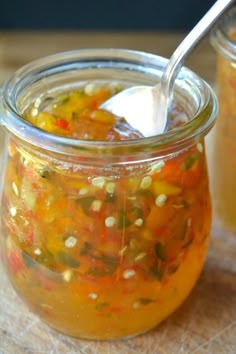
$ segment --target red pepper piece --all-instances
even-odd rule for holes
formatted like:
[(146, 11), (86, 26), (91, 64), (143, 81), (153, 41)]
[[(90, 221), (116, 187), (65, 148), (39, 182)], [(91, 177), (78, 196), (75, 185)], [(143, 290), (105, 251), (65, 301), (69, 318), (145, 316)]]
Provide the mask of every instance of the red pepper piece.
[(98, 101), (96, 100), (95, 99), (92, 103), (92, 107), (94, 110), (98, 109), (99, 105)]
[(17, 273), (21, 271), (25, 268), (22, 258), (20, 256), (13, 252), (11, 252), (8, 257), (8, 262), (10, 269), (13, 273)]
[(122, 312), (123, 309), (121, 305), (113, 305), (112, 307), (111, 305), (109, 309), (111, 313), (118, 313)]
[(61, 129), (68, 130), (69, 130), (69, 122), (67, 120), (63, 119), (58, 119), (55, 123), (55, 125)]
[(233, 79), (229, 80), (229, 83), (232, 89), (233, 88), (235, 91), (236, 89), (236, 80), (231, 80)]

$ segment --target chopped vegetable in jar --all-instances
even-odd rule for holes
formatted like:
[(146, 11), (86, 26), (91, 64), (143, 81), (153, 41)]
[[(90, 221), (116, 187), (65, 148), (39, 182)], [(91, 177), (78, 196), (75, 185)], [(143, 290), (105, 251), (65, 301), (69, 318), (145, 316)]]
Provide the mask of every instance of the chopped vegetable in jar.
[[(6, 240), (4, 254), (6, 264), (14, 286), (33, 311), (54, 328), (73, 336), (102, 339), (123, 337), (142, 332), (154, 326), (169, 315), (188, 295), (200, 273), (208, 245), (211, 214), (204, 146), (203, 140), (166, 158), (154, 157), (149, 161), (143, 163), (132, 173), (132, 166), (117, 175), (110, 173), (101, 174), (100, 170), (83, 168), (82, 163), (75, 172), (68, 170), (61, 171), (53, 161), (32, 153), (12, 139), (10, 143), (3, 190), (2, 215), (4, 236)], [(114, 141), (141, 138), (140, 133), (135, 131), (121, 118), (98, 108), (100, 104), (119, 90), (108, 85), (97, 86), (90, 83), (83, 88), (68, 92), (29, 108), (25, 113), (25, 119), (34, 125), (53, 134), (82, 139)], [(175, 107), (172, 113), (172, 126), (180, 124), (179, 114), (183, 116), (183, 109)]]

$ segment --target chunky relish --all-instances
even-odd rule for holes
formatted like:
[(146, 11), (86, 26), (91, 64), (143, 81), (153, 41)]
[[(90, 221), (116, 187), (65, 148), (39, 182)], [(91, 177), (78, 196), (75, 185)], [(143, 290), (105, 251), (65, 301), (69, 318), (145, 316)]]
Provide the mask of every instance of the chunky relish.
[[(76, 168), (59, 168), (53, 161), (33, 152), (12, 139), (10, 143), (6, 161), (2, 203), (3, 255), (13, 285), (32, 310), (51, 326), (69, 335), (90, 338), (103, 339), (124, 337), (140, 333), (156, 325), (180, 305), (195, 284), (203, 265), (208, 244), (211, 214), (204, 146), (203, 141), (165, 157), (160, 157), (141, 163), (138, 169), (130, 165), (121, 167), (119, 173), (84, 168), (82, 163)], [(36, 101), (25, 113), (25, 119), (34, 125), (51, 133), (80, 139), (99, 140), (119, 140), (141, 138), (140, 133), (135, 131), (122, 119), (98, 108), (100, 104), (122, 88), (117, 86), (89, 84), (80, 89), (64, 93), (55, 97)], [(182, 124), (187, 120), (182, 110), (176, 107), (172, 113), (171, 126)]]
[[(71, 138), (91, 140), (102, 140), (109, 141), (135, 139), (142, 137), (141, 133), (137, 131), (127, 123), (124, 117), (119, 117), (105, 110), (98, 108), (102, 103), (117, 93), (122, 90), (122, 86), (118, 84), (113, 83), (109, 85), (95, 84), (91, 83), (75, 91), (70, 91), (54, 97), (48, 97), (44, 100), (39, 99), (29, 108), (25, 114), (25, 119), (34, 125), (42, 129), (55, 134)], [(188, 118), (181, 107), (174, 105), (170, 120), (169, 129), (188, 122)]]

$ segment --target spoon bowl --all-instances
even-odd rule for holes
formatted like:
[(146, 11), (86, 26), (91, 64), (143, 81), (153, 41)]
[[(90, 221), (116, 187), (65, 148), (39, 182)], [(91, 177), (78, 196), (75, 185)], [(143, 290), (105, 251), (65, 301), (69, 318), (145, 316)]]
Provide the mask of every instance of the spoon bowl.
[(126, 120), (133, 128), (141, 133), (144, 137), (152, 136), (154, 131), (164, 131), (166, 127), (166, 123), (164, 119), (156, 119), (158, 112), (159, 108), (158, 101), (158, 97), (160, 93), (160, 85), (152, 86), (143, 86), (134, 86), (129, 88), (122, 91), (105, 102), (100, 108), (105, 109), (113, 113), (118, 116), (124, 116)]
[(173, 93), (174, 82), (187, 56), (208, 31), (216, 21), (224, 12), (227, 8), (235, 0), (217, 0), (216, 2), (184, 39), (174, 52), (169, 61), (161, 78), (160, 83), (154, 86), (133, 86), (122, 91), (103, 103), (100, 108), (107, 110), (118, 116), (124, 117), (131, 127), (138, 131), (145, 137), (162, 134), (168, 129)]

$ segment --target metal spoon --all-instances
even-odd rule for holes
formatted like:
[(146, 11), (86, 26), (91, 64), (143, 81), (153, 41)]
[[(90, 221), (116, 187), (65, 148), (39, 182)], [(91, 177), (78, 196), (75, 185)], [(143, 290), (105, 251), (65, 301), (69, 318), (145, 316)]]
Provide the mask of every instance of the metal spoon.
[(174, 82), (181, 68), (186, 57), (226, 9), (235, 0), (218, 0), (203, 17), (185, 38), (177, 48), (169, 60), (167, 65), (163, 73), (159, 84), (155, 86), (135, 86), (124, 90), (102, 104), (100, 108), (104, 109), (113, 113), (118, 116), (125, 117), (126, 121), (135, 129), (137, 130), (145, 137), (161, 134), (168, 128), (169, 116), (173, 94), (173, 90)]

